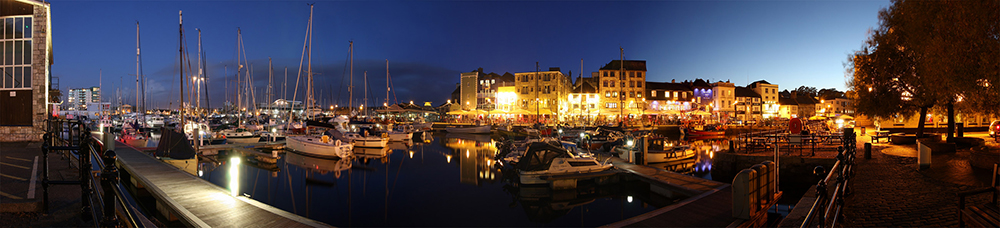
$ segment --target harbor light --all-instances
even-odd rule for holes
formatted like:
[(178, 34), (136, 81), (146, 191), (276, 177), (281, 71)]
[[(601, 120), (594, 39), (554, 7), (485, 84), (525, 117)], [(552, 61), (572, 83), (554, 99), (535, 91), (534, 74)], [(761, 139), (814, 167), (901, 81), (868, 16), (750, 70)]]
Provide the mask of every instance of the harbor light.
[(230, 163), (231, 161), (229, 172), (230, 176), (230, 180), (229, 187), (231, 192), (231, 196), (238, 196), (239, 188), (239, 171), (238, 167), (240, 163), (240, 157), (235, 156), (230, 158)]
[(626, 143), (628, 147), (632, 147), (634, 145), (634, 141), (632, 140), (628, 140)]
[(631, 196), (627, 196), (627, 202), (630, 203), (633, 201), (633, 197)]

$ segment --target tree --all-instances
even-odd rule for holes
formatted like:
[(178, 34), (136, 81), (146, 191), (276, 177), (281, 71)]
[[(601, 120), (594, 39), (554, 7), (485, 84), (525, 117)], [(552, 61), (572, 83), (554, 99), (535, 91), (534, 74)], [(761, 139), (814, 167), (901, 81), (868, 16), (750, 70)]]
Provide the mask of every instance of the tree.
[(898, 114), (908, 115), (919, 111), (918, 137), (922, 136), (927, 109), (943, 104), (949, 109), (949, 139), (953, 130), (954, 116), (951, 110), (952, 105), (963, 100), (976, 100), (962, 104), (976, 113), (993, 114), (1000, 112), (995, 84), (998, 80), (1000, 43), (1000, 28), (996, 25), (1000, 19), (1000, 4), (994, 0), (950, 1), (928, 1), (894, 0), (891, 5), (879, 12), (879, 27), (873, 31), (860, 50), (850, 57), (848, 66), (853, 77), (848, 85), (857, 97), (855, 106), (859, 114), (875, 117), (888, 117)]
[(816, 96), (825, 99), (839, 98), (843, 98), (844, 96), (844, 92), (839, 91), (834, 88), (824, 88), (826, 89), (822, 89), (817, 92)]
[(812, 97), (816, 97), (817, 95), (817, 89), (814, 87), (801, 86), (796, 89), (792, 91), (795, 92), (796, 92), (797, 95), (806, 95)]

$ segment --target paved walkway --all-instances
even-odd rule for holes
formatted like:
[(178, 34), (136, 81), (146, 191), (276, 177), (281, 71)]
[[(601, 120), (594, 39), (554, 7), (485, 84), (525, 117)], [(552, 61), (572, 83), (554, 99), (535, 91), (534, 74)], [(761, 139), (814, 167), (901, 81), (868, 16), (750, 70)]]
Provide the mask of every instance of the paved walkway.
[[(0, 215), (0, 227), (68, 227), (93, 226), (93, 224), (83, 221), (79, 213), (82, 205), (79, 185), (54, 185), (49, 188), (50, 202), (49, 211), (42, 211), (41, 201), (43, 197), (41, 182), (42, 167), (41, 142), (0, 142), (0, 174), (4, 174), (0, 179), (0, 192), (4, 192), (0, 198), (0, 207), (3, 211)], [(78, 169), (70, 161), (76, 162), (56, 153), (51, 153), (49, 157), (50, 180), (78, 180), (79, 176)], [(32, 169), (36, 176), (34, 194), (29, 194), (31, 186)], [(34, 162), (36, 155), (38, 159), (38, 163), (36, 168)]]
[[(917, 170), (915, 145), (899, 145), (879, 144), (874, 147), (871, 160), (864, 159), (860, 150), (856, 161), (853, 194), (847, 198), (844, 216), (844, 227), (900, 227), (951, 227), (958, 226), (958, 201), (957, 192), (974, 189), (988, 185), (988, 170), (977, 170), (968, 165), (968, 151), (961, 151), (954, 154), (936, 155), (932, 158), (931, 168), (924, 170)], [(971, 199), (971, 203), (987, 203), (988, 195), (981, 195)], [(858, 137), (859, 141), (868, 141)]]

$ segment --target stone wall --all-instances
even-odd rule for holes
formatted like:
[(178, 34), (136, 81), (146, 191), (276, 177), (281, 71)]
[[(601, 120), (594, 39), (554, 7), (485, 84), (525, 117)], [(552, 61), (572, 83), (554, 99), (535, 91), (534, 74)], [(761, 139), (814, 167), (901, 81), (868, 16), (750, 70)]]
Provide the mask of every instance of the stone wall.
[(48, 37), (48, 12), (47, 7), (35, 5), (33, 11), (32, 56), (32, 83), (31, 87), (32, 91), (32, 126), (0, 126), (0, 142), (27, 141), (40, 141), (44, 132), (45, 120), (47, 116), (47, 100), (46, 93), (49, 87), (48, 73), (48, 69), (50, 65)]

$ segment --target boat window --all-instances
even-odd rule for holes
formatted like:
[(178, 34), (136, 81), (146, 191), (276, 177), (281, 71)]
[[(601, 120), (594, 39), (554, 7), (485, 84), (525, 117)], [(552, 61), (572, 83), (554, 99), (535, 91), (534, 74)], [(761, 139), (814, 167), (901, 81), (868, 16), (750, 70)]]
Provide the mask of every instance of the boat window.
[(597, 164), (596, 162), (590, 161), (570, 161), (569, 163), (571, 167), (584, 166), (596, 166)]

